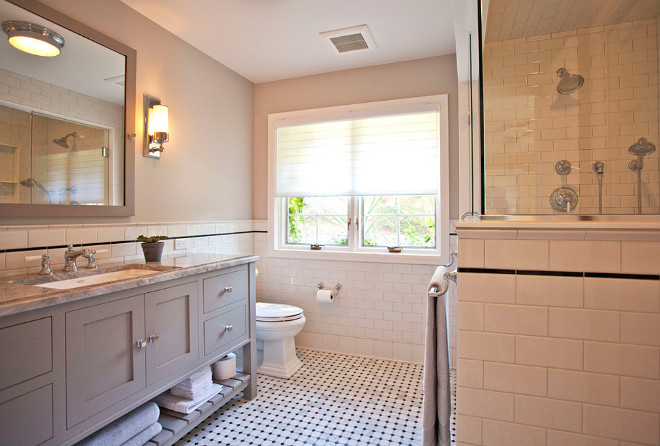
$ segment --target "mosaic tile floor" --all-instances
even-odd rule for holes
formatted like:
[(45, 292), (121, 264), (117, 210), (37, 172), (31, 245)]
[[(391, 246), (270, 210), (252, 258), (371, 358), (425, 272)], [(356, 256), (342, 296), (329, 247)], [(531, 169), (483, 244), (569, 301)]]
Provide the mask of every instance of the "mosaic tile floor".
[(250, 401), (236, 398), (217, 411), (178, 442), (176, 446), (239, 445), (369, 445), (417, 445), (421, 441), (422, 365), (346, 355), (300, 348), (296, 351), (304, 366), (290, 380), (258, 375), (258, 396)]

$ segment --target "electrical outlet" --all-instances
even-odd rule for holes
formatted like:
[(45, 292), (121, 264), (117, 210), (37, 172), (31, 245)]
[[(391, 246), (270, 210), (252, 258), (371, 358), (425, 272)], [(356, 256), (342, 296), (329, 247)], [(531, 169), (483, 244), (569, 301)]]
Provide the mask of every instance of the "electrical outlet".
[(174, 242), (174, 248), (175, 250), (186, 249), (191, 247), (192, 243), (191, 239), (185, 238), (186, 239), (182, 238), (183, 239), (175, 239)]

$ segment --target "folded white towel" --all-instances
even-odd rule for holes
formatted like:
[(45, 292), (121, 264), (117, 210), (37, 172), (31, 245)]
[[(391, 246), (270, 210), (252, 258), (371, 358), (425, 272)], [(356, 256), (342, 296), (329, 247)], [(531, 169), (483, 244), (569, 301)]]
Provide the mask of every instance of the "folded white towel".
[(174, 396), (167, 392), (163, 393), (152, 400), (161, 407), (185, 414), (188, 414), (192, 412), (222, 390), (222, 385), (216, 384), (214, 383), (209, 390), (205, 394), (194, 400), (191, 400)]
[(185, 380), (181, 381), (184, 382), (189, 382), (194, 383), (194, 382), (210, 380), (212, 379), (212, 372), (210, 364), (209, 366), (208, 366), (204, 369), (194, 374), (193, 374)]
[(194, 387), (189, 389), (176, 386), (170, 389), (170, 393), (175, 396), (191, 400), (194, 400), (204, 395), (212, 387), (213, 383), (210, 379), (208, 382), (203, 385)]
[(196, 388), (205, 387), (212, 382), (212, 374), (211, 367), (209, 366), (203, 370), (199, 372), (194, 374), (180, 382), (175, 386), (182, 389), (192, 389)]

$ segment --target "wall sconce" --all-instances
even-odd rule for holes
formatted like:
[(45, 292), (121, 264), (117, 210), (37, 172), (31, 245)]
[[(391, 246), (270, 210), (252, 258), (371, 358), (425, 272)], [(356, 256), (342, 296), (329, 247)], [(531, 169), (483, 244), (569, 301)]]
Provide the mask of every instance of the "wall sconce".
[(145, 94), (144, 97), (144, 144), (143, 155), (146, 157), (160, 159), (161, 154), (164, 150), (163, 143), (168, 142), (169, 138), (168, 109), (166, 106), (162, 105), (160, 100)]

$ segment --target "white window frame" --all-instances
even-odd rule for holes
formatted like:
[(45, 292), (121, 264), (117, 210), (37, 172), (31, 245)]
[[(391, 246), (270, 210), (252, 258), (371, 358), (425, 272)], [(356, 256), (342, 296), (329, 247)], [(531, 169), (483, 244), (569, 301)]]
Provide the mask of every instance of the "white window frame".
[[(268, 119), (268, 255), (274, 257), (333, 260), (382, 262), (394, 262), (430, 264), (448, 263), (449, 254), (449, 178), (448, 155), (449, 150), (448, 119), (448, 94), (439, 95), (313, 109), (269, 114)], [(349, 246), (325, 246), (319, 251), (312, 250), (306, 245), (293, 245), (287, 244), (286, 224), (283, 224), (287, 214), (287, 199), (275, 197), (276, 124), (284, 120), (316, 119), (327, 114), (353, 113), (357, 112), (361, 114), (370, 112), (377, 114), (381, 110), (404, 106), (422, 105), (423, 104), (435, 104), (439, 105), (440, 137), (440, 146), (438, 186), (439, 192), (436, 199), (436, 249), (404, 248), (401, 253), (391, 253), (382, 247), (360, 247), (360, 230), (355, 230), (354, 222), (348, 232)], [(360, 197), (354, 197), (348, 214), (353, 222), (360, 218)]]

